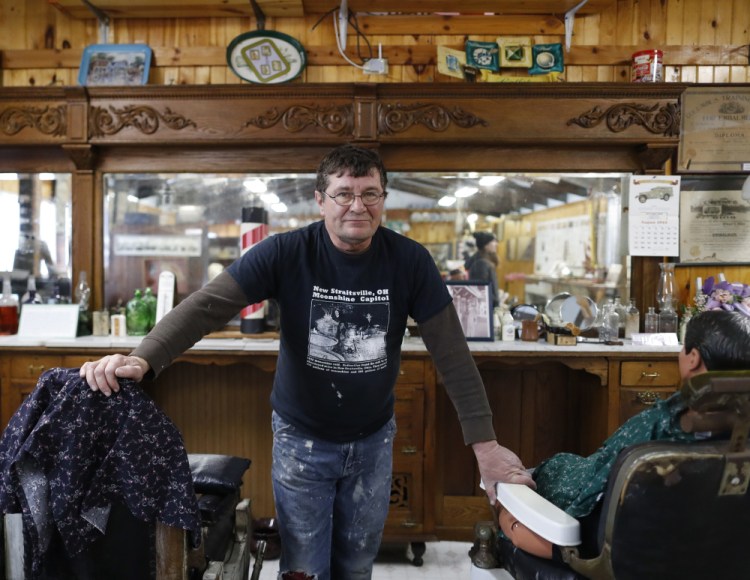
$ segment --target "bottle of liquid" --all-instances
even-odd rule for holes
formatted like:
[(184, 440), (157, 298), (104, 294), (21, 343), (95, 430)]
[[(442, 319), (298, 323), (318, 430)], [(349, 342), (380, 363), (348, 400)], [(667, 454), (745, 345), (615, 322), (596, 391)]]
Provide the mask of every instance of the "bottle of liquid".
[(617, 337), (625, 337), (625, 329), (627, 317), (627, 309), (625, 305), (621, 301), (619, 297), (614, 298), (614, 308), (618, 315), (618, 326)]
[(82, 270), (79, 274), (79, 279), (74, 293), (76, 302), (79, 307), (79, 316), (77, 336), (86, 336), (91, 334), (92, 330), (90, 307), (90, 298), (91, 290), (87, 281), (87, 272)]
[(664, 307), (660, 312), (658, 317), (659, 333), (676, 333), (678, 329), (678, 317), (676, 312), (672, 306), (671, 301), (666, 303)]
[(655, 311), (654, 307), (650, 306), (645, 316), (644, 324), (645, 328), (644, 329), (646, 333), (655, 333), (659, 332), (659, 322), (658, 315)]
[(625, 339), (626, 338), (632, 339), (633, 335), (639, 332), (640, 318), (640, 314), (635, 302), (635, 299), (631, 299), (629, 306), (626, 311)]
[(0, 298), (0, 335), (7, 335), (16, 334), (18, 330), (18, 302), (11, 292), (11, 284), (10, 275), (5, 275), (3, 282), (3, 292)]
[(150, 316), (149, 308), (148, 304), (143, 301), (142, 294), (140, 289), (135, 289), (133, 298), (129, 300), (126, 306), (126, 318), (127, 334), (133, 336), (142, 336), (147, 334), (149, 328)]
[(506, 309), (503, 313), (502, 318), (502, 341), (512, 342), (515, 341), (516, 335), (516, 331), (515, 322), (509, 310)]
[(150, 287), (145, 287), (143, 297), (142, 299), (148, 308), (149, 316), (149, 321), (148, 328), (149, 332), (155, 325), (156, 319), (157, 299), (154, 295)]

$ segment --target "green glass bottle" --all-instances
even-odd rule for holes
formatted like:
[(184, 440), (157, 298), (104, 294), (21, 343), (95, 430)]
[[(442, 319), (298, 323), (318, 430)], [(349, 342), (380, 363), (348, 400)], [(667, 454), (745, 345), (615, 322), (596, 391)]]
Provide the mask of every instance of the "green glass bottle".
[(126, 317), (127, 335), (140, 336), (147, 334), (149, 328), (150, 316), (148, 304), (143, 300), (140, 288), (134, 291), (134, 297), (126, 304)]
[(150, 287), (146, 287), (144, 290), (143, 301), (147, 304), (149, 313), (149, 323), (148, 330), (150, 331), (155, 325), (156, 319), (157, 299), (154, 295)]

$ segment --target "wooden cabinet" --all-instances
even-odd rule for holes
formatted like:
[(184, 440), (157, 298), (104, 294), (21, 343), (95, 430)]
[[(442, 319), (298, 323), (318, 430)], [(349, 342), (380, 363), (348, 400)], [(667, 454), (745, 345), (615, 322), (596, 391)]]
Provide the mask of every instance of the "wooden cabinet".
[(423, 535), (425, 531), (424, 520), (424, 503), (423, 486), (425, 450), (424, 441), (425, 360), (403, 360), (397, 381), (395, 408), (397, 432), (394, 442), (393, 475), (389, 515), (386, 525), (385, 536), (410, 538)]
[[(493, 411), (493, 421), (499, 442), (517, 452), (528, 466), (560, 450), (588, 455), (620, 424), (655, 400), (669, 396), (680, 384), (676, 353), (624, 353), (615, 349), (588, 354), (581, 349), (512, 353), (499, 349), (475, 354)], [(478, 473), (471, 447), (464, 445), (456, 413), (437, 377), (427, 352), (404, 352), (396, 385), (395, 402), (397, 433), (394, 442), (393, 479), (389, 517), (385, 528), (384, 541), (413, 541), (416, 554), (424, 540), (471, 540), (475, 522), (490, 517), (486, 497), (478, 485)], [(147, 392), (181, 430), (188, 451), (199, 453), (226, 453), (252, 458), (252, 465), (243, 482), (243, 492), (252, 499), (256, 517), (273, 516), (274, 508), (271, 478), (271, 450), (272, 446), (270, 397), (277, 353), (270, 350), (250, 353), (239, 351), (189, 351), (151, 383), (143, 383)], [(33, 387), (42, 371), (56, 366), (75, 367), (113, 351), (104, 349), (42, 348), (0, 349), (0, 373), (2, 421), (4, 425)]]
[(619, 396), (619, 424), (623, 423), (636, 414), (644, 410), (658, 400), (667, 398), (679, 388), (681, 382), (677, 361), (662, 361), (634, 360), (622, 362), (620, 367)]

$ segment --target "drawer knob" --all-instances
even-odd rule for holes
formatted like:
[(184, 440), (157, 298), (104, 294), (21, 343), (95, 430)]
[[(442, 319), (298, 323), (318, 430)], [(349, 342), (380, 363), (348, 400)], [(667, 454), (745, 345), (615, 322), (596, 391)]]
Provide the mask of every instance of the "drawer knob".
[(31, 376), (35, 376), (42, 373), (45, 369), (44, 365), (36, 365), (30, 364), (28, 367), (29, 375)]
[(641, 375), (644, 378), (658, 378), (661, 374), (657, 372), (647, 372), (643, 371)]
[(406, 528), (413, 528), (417, 526), (417, 523), (413, 521), (409, 520), (406, 520), (401, 523), (401, 527)]
[(417, 453), (417, 449), (416, 446), (403, 446), (401, 449), (401, 453), (407, 455), (412, 455)]
[(651, 391), (645, 391), (636, 393), (636, 400), (640, 403), (644, 405), (649, 406), (653, 405), (660, 399), (659, 395), (655, 392)]

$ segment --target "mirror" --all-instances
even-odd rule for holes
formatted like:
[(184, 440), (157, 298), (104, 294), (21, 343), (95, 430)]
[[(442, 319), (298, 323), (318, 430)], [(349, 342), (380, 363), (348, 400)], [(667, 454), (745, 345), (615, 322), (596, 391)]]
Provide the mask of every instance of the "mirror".
[[(384, 226), (424, 244), (445, 276), (461, 274), (465, 259), (475, 251), (472, 231), (492, 231), (498, 240), (498, 283), (510, 304), (527, 303), (542, 311), (549, 298), (561, 292), (590, 296), (596, 303), (614, 295), (627, 296), (627, 265), (621, 224), (629, 174), (453, 173), (429, 172), (389, 172)], [(161, 270), (172, 270), (177, 277), (176, 301), (197, 289), (239, 256), (242, 207), (260, 203), (267, 209), (270, 235), (300, 227), (321, 219), (314, 197), (315, 174), (272, 173), (238, 174), (109, 174), (104, 175), (105, 211), (105, 307), (129, 300), (135, 288), (153, 287)]]
[(26, 291), (29, 278), (33, 278), (38, 292), (43, 302), (71, 301), (72, 247), (72, 216), (71, 175), (66, 173), (35, 173), (27, 174), (5, 173), (0, 175), (0, 214), (3, 220), (3, 226), (0, 230), (0, 272), (10, 274), (12, 291), (20, 300)]

